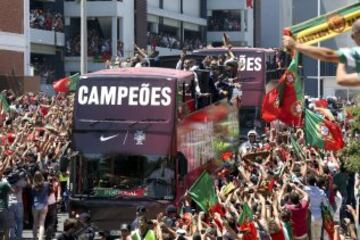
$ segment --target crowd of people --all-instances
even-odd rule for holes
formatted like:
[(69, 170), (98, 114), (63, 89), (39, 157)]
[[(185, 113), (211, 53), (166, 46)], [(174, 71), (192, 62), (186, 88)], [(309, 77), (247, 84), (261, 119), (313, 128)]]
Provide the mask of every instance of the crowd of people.
[[(134, 220), (119, 225), (120, 239), (144, 239), (148, 240), (165, 239), (181, 239), (306, 240), (330, 239), (334, 240), (359, 239), (359, 213), (360, 175), (345, 168), (350, 157), (339, 151), (332, 151), (307, 144), (305, 130), (300, 127), (288, 126), (276, 120), (269, 124), (263, 129), (250, 130), (247, 134), (247, 140), (242, 143), (236, 151), (231, 150), (222, 155), (220, 166), (207, 182), (214, 191), (214, 198), (205, 199), (203, 203), (196, 201), (193, 192), (187, 191), (176, 205), (170, 204), (156, 216), (150, 216), (145, 206), (138, 206), (134, 215)], [(57, 204), (61, 203), (63, 210), (67, 210), (67, 191), (68, 175), (67, 160), (76, 154), (69, 148), (73, 109), (74, 96), (61, 94), (51, 97), (29, 93), (17, 97), (11, 90), (0, 93), (0, 158), (0, 239), (21, 239), (23, 224), (32, 222), (34, 239), (52, 239), (56, 233)], [(219, 99), (228, 98), (230, 105), (234, 97), (241, 96), (238, 84), (240, 62), (235, 57), (231, 47), (224, 41), (227, 48), (226, 54), (214, 57), (209, 55), (200, 63), (186, 56), (186, 50), (181, 55), (175, 69), (194, 72), (198, 69), (208, 69), (210, 73), (210, 87), (211, 95)], [(304, 99), (304, 107), (334, 123), (340, 127), (345, 145), (360, 140), (360, 135), (351, 131), (351, 124), (353, 117), (349, 107), (357, 103), (347, 102), (332, 97), (325, 100)], [(285, 46), (319, 58), (340, 62), (337, 73), (338, 83), (352, 85), (359, 84), (359, 73), (349, 74), (342, 68), (346, 66), (341, 51), (336, 53), (327, 49), (311, 47), (295, 43), (291, 38), (284, 38)], [(95, 231), (91, 226), (91, 217), (82, 213), (78, 218), (68, 218), (64, 224), (64, 231), (55, 239), (94, 239)], [(150, 58), (156, 58), (156, 51), (149, 57), (142, 48), (137, 47), (137, 53), (134, 58), (124, 62), (124, 66), (141, 67), (150, 66)], [(353, 24), (353, 39), (360, 44), (360, 20)], [(200, 98), (208, 95), (201, 92), (195, 73), (195, 92)], [(345, 56), (349, 62), (359, 54)], [(106, 239), (106, 234), (100, 233), (101, 239)], [(122, 67), (120, 60), (116, 67)]]
[(50, 31), (63, 32), (64, 30), (64, 24), (63, 15), (60, 13), (48, 10), (46, 10), (35, 8), (37, 9), (31, 9), (30, 12), (30, 27), (33, 28), (45, 30)]
[(240, 15), (234, 15), (230, 13), (226, 12), (218, 12), (220, 11), (213, 13), (213, 15), (209, 17), (208, 18), (208, 30), (211, 31), (241, 31), (241, 22)]
[[(103, 60), (106, 60), (111, 58), (111, 39), (102, 37), (96, 29), (89, 29), (88, 34), (88, 56), (99, 58)], [(66, 41), (66, 52), (67, 56), (80, 56), (81, 46), (81, 41), (80, 34), (77, 34), (71, 38)]]
[(149, 32), (147, 33), (148, 45), (150, 45), (152, 49), (156, 49), (156, 47), (163, 47), (173, 49), (178, 49), (185, 48), (191, 51), (195, 49), (200, 49), (204, 47), (205, 46), (203, 42), (198, 38), (185, 38), (183, 44), (181, 44), (181, 41), (175, 36), (177, 35), (172, 35), (168, 33), (157, 33)]
[(1, 96), (1, 142), (0, 153), (1, 157), (0, 166), (0, 239), (22, 239), (23, 226), (33, 226), (33, 239), (52, 239), (56, 231), (57, 215), (57, 205), (65, 195), (67, 172), (60, 164), (60, 159), (65, 158), (70, 152), (66, 151), (69, 143), (69, 136), (72, 120), (72, 96), (59, 95), (51, 97), (29, 93), (17, 97), (12, 91), (2, 91)]

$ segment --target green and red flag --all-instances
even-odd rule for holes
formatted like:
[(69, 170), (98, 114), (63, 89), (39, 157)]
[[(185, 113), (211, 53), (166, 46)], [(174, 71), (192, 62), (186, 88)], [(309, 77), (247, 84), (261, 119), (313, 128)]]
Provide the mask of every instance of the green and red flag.
[(326, 150), (332, 150), (336, 151), (341, 149), (344, 147), (344, 143), (341, 129), (337, 124), (330, 121), (321, 116), (316, 114), (309, 110), (305, 110), (305, 135), (306, 143)]
[(289, 125), (295, 126), (299, 126), (302, 122), (303, 100), (303, 95), (301, 79), (299, 74), (298, 69), (299, 54), (297, 53), (290, 64), (286, 72), (282, 76), (279, 81), (278, 86), (269, 92), (265, 97), (263, 101), (262, 108), (262, 119), (268, 122), (278, 119), (285, 123)]
[(209, 174), (205, 171), (198, 177), (198, 178), (194, 183), (189, 190), (189, 194), (191, 197), (203, 211), (209, 211), (213, 208), (218, 208), (218, 200), (214, 185), (213, 180)]
[(360, 18), (360, 3), (358, 2), (351, 5), (343, 7), (334, 11), (292, 26), (284, 29), (284, 34), (292, 36), (297, 42), (311, 45), (315, 43), (333, 38), (340, 34), (351, 30), (352, 25), (356, 20)]
[(328, 236), (328, 239), (333, 240), (334, 238), (334, 234), (335, 230), (334, 229), (335, 223), (331, 214), (331, 213), (330, 209), (326, 206), (321, 206), (321, 210), (323, 222), (323, 227)]
[(295, 154), (298, 158), (300, 160), (305, 160), (306, 158), (306, 156), (298, 142), (292, 137), (294, 136), (291, 136), (290, 139), (291, 144)]
[(250, 207), (247, 203), (244, 203), (243, 208), (242, 206), (242, 211), (238, 219), (238, 223), (241, 225), (246, 222), (254, 220), (253, 219), (253, 213)]
[(76, 87), (80, 79), (80, 74), (78, 73), (75, 74), (68, 77), (63, 78), (53, 83), (53, 87), (55, 92), (58, 93), (67, 93), (71, 91), (75, 91), (76, 89)]

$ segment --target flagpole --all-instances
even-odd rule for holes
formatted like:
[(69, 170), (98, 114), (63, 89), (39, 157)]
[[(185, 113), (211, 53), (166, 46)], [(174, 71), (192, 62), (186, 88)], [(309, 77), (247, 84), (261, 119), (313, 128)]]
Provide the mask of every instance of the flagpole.
[(88, 0), (79, 0), (81, 1), (80, 5), (80, 9), (81, 27), (81, 47), (80, 66), (80, 71), (82, 75), (87, 73), (87, 21), (86, 2)]
[[(320, 81), (321, 73), (321, 64), (320, 60), (317, 60), (317, 87), (318, 91), (317, 95), (320, 100), (321, 95), (320, 97), (321, 92), (320, 89), (321, 85), (320, 83), (321, 79)], [(321, 0), (318, 0), (317, 3), (317, 16), (319, 17), (321, 14)], [(320, 44), (320, 40), (318, 43), (318, 47), (322, 46)]]

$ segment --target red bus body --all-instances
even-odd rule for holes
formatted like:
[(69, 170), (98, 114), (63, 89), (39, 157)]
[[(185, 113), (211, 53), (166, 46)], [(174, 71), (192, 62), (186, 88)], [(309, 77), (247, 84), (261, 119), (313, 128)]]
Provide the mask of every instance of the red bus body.
[[(194, 73), (162, 68), (121, 68), (101, 71), (82, 76), (77, 88), (74, 106), (73, 133), (72, 141), (74, 150), (79, 151), (79, 156), (71, 160), (70, 192), (70, 211), (78, 213), (85, 211), (89, 212), (95, 225), (103, 230), (115, 230), (123, 223), (134, 219), (136, 207), (143, 204), (148, 210), (148, 215), (152, 217), (164, 210), (167, 204), (178, 204), (179, 199), (201, 173), (205, 170), (213, 172), (220, 166), (222, 153), (237, 148), (239, 131), (238, 114), (238, 104), (229, 104), (225, 99), (199, 109), (194, 109), (197, 100), (189, 96), (185, 96), (185, 90), (179, 98), (180, 90), (193, 84)], [(154, 167), (149, 157), (142, 156), (160, 156), (169, 156), (168, 162), (175, 162), (172, 169), (175, 173), (173, 188), (173, 194), (167, 195), (161, 199), (148, 198), (148, 187), (138, 181), (149, 179), (149, 169)], [(140, 97), (145, 92), (144, 88), (148, 88), (152, 98)], [(110, 177), (101, 180), (103, 170)], [(118, 189), (120, 185), (127, 182), (126, 189)], [(178, 157), (180, 152), (186, 161), (180, 161)], [(101, 160), (97, 160), (97, 156), (108, 156)], [(138, 176), (130, 175), (133, 170)], [(142, 163), (141, 159), (145, 159), (146, 165)], [(113, 186), (112, 181), (119, 184)], [(121, 161), (127, 161), (124, 166)], [(186, 105), (187, 111), (183, 111)], [(115, 155), (121, 157), (111, 157)]]

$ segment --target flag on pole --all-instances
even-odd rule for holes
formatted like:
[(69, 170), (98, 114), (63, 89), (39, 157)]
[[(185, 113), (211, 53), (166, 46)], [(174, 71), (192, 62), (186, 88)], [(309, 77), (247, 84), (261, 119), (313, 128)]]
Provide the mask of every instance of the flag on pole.
[(305, 110), (305, 135), (306, 143), (327, 150), (332, 150), (336, 151), (341, 149), (344, 147), (344, 143), (340, 127), (336, 124), (314, 113), (309, 110)]
[(253, 219), (253, 213), (250, 207), (247, 203), (244, 203), (243, 207), (242, 208), (243, 211), (241, 213), (238, 219), (238, 222), (241, 226), (244, 222), (248, 221), (252, 221)]
[(246, 0), (246, 7), (249, 8), (253, 8), (253, 0)]
[(299, 126), (302, 122), (303, 102), (303, 96), (302, 85), (298, 69), (299, 54), (297, 52), (289, 66), (287, 70), (280, 79), (277, 87), (269, 92), (265, 97), (263, 101), (262, 108), (262, 119), (268, 122), (278, 119), (285, 123), (289, 125), (295, 126)]
[(351, 5), (338, 9), (334, 11), (318, 17), (313, 18), (304, 22), (294, 25), (284, 29), (284, 34), (292, 36), (297, 42), (307, 44), (309, 45), (326, 40), (336, 37), (338, 35), (351, 30), (352, 25), (356, 20), (360, 18), (360, 3), (358, 2)]
[(76, 87), (80, 79), (80, 74), (78, 73), (75, 74), (68, 77), (63, 78), (53, 83), (53, 87), (55, 92), (58, 93), (67, 93), (71, 91), (75, 91), (76, 89)]
[(191, 197), (199, 206), (203, 211), (207, 211), (218, 203), (218, 199), (217, 196), (211, 176), (205, 171), (204, 171), (191, 187), (189, 191), (189, 194)]
[(306, 158), (306, 156), (298, 142), (292, 137), (294, 136), (291, 136), (290, 141), (293, 148), (295, 154), (299, 159), (300, 160), (305, 160)]

